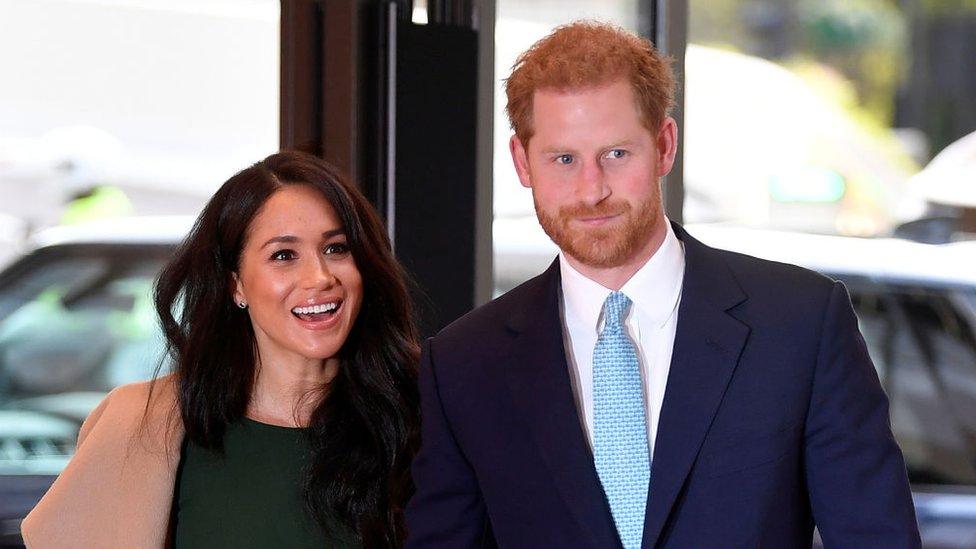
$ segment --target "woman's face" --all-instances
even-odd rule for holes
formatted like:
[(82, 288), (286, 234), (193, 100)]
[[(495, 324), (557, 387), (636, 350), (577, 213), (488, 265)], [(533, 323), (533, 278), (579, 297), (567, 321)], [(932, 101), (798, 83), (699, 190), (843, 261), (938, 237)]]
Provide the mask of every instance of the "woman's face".
[(324, 360), (335, 356), (345, 341), (360, 309), (363, 293), (362, 279), (348, 246), (342, 222), (332, 206), (317, 190), (305, 185), (288, 185), (277, 191), (268, 199), (251, 222), (239, 262), (234, 298), (237, 303), (245, 302), (253, 325), (260, 357), (264, 363), (293, 362), (303, 360)]

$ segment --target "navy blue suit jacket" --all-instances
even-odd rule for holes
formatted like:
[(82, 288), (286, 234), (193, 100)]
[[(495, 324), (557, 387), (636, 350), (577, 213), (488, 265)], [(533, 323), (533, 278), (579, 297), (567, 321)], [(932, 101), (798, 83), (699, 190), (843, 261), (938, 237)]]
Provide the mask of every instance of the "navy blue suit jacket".
[[(642, 547), (810, 547), (815, 523), (827, 547), (917, 548), (920, 544), (904, 461), (890, 431), (887, 401), (860, 334), (845, 287), (805, 269), (709, 248), (674, 226), (685, 247), (686, 265), (672, 360), (654, 451)], [(424, 345), (420, 377), (422, 402), (422, 446), (412, 468), (417, 490), (407, 509), (408, 547), (609, 548), (620, 545), (578, 415), (566, 361), (559, 310), (559, 268), (556, 262), (544, 273), (451, 324)]]

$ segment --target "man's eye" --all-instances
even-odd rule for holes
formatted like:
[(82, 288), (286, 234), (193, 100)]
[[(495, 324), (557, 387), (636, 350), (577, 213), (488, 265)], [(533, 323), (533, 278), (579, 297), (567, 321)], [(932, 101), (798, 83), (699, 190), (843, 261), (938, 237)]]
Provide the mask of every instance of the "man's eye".
[(573, 156), (569, 154), (564, 154), (556, 157), (555, 162), (559, 164), (567, 165), (571, 164), (574, 160)]
[(628, 153), (628, 151), (621, 149), (613, 149), (607, 152), (607, 158), (614, 159), (619, 159), (625, 157)]
[(289, 260), (294, 259), (295, 255), (293, 251), (285, 249), (276, 251), (272, 254), (270, 259), (274, 261), (285, 261)]
[(327, 255), (344, 254), (348, 252), (350, 247), (345, 243), (333, 243), (325, 246), (324, 253)]

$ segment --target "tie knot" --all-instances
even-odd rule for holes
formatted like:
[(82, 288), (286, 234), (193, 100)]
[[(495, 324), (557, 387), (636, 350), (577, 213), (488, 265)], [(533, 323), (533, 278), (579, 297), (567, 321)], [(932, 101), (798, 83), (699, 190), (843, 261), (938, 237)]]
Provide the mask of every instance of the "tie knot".
[(615, 291), (610, 293), (605, 301), (604, 305), (605, 327), (610, 328), (615, 328), (620, 326), (621, 321), (632, 301), (626, 295), (619, 291)]

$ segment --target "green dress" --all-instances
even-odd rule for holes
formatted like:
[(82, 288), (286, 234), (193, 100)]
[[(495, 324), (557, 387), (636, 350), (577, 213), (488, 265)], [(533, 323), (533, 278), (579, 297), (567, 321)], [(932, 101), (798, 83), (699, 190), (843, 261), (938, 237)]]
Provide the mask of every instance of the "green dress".
[(184, 445), (176, 481), (173, 516), (175, 521), (175, 547), (179, 549), (262, 548), (360, 548), (361, 544), (352, 532), (337, 525), (323, 530), (305, 509), (302, 493), (302, 475), (309, 460), (309, 446), (303, 429), (268, 425), (245, 418), (240, 422), (229, 425), (224, 440), (225, 451), (223, 455), (201, 448), (188, 440)]

